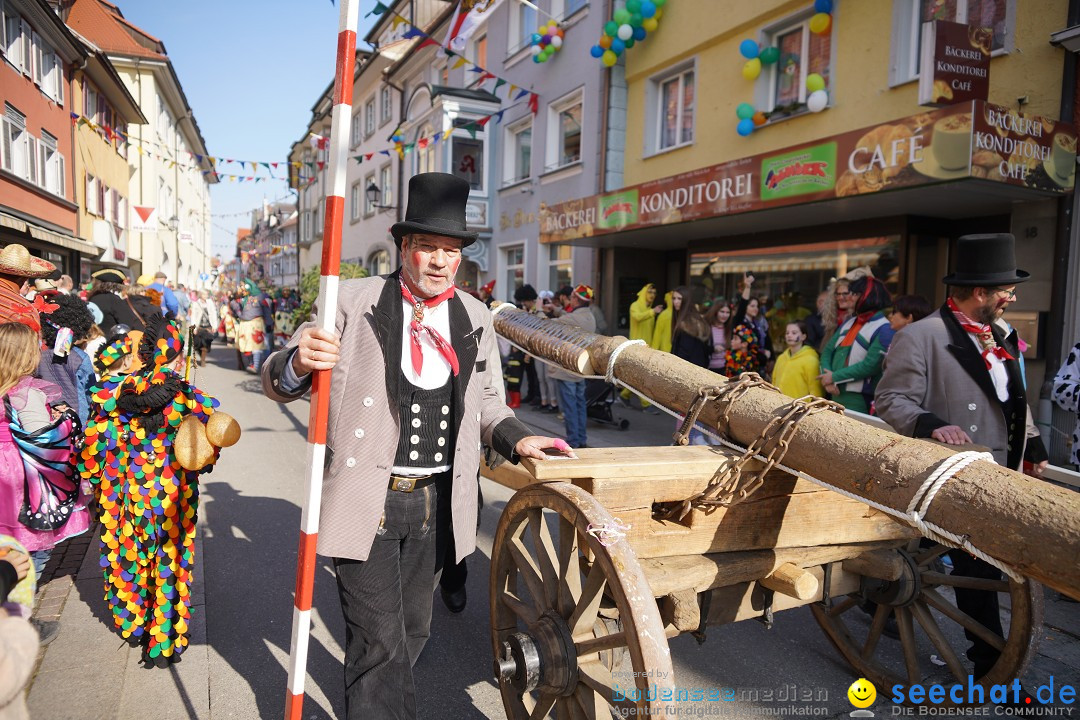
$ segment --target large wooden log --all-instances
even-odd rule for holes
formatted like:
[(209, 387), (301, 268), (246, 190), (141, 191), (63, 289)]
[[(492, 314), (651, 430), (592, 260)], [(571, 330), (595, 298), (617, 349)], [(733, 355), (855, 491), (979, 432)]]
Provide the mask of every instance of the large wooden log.
[[(986, 461), (976, 461), (959, 472), (939, 490), (925, 519), (953, 533), (968, 537), (973, 545), (1019, 572), (1080, 600), (1080, 495)], [(951, 448), (881, 430), (833, 413), (821, 413), (805, 418), (792, 439), (784, 464), (867, 500), (901, 511), (942, 461), (955, 453)], [(614, 370), (615, 378), (669, 408), (686, 412), (702, 389), (724, 385), (724, 378), (670, 355), (639, 345), (623, 347)], [(754, 441), (772, 420), (784, 414), (792, 399), (765, 388), (752, 388), (732, 404), (725, 434), (744, 446)], [(611, 355), (626, 339), (593, 335), (589, 338), (575, 338), (574, 345), (586, 348), (594, 374), (604, 375)], [(722, 423), (716, 402), (705, 406), (699, 420), (714, 429)], [(514, 323), (514, 311), (503, 311), (496, 318), (496, 329), (501, 332), (500, 323)], [(529, 350), (528, 337), (517, 337)]]

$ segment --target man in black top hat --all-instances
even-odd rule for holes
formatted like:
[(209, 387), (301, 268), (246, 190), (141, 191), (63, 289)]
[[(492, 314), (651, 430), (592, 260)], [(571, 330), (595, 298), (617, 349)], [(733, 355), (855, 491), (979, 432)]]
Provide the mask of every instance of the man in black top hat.
[(462, 248), (475, 240), (464, 219), (470, 184), (452, 175), (426, 172), (410, 178), (407, 217), (390, 228), (401, 252), (401, 270), (388, 276), (341, 281), (334, 333), (325, 332), (309, 322), (300, 327), (284, 349), (271, 356), (262, 367), (264, 393), (281, 403), (300, 398), (311, 386), (311, 372), (333, 368), (317, 553), (333, 558), (346, 626), (345, 673), (347, 717), (395, 720), (416, 717), (415, 692), (411, 669), (428, 639), (435, 578), (451, 542), (455, 551), (447, 562), (458, 563), (476, 547), (477, 473), (483, 443), (515, 463), (523, 456), (544, 459), (546, 448), (568, 447), (560, 440), (532, 435), (500, 398), (489, 358), (496, 354), (491, 312), (477, 299), (455, 289), (454, 278), (462, 259)]
[[(1016, 298), (1016, 287), (1030, 276), (1016, 267), (1012, 234), (965, 235), (958, 240), (956, 271), (942, 280), (948, 287), (948, 299), (942, 309), (898, 332), (890, 348), (886, 368), (875, 394), (876, 413), (900, 433), (953, 445), (975, 444), (988, 448), (997, 463), (1018, 471), (1026, 462), (1031, 474), (1041, 476), (1049, 458), (1028, 409), (1016, 333), (1000, 321), (1005, 310)], [(997, 597), (995, 592), (956, 588), (957, 606), (997, 635), (1002, 636)], [(974, 645), (966, 653), (975, 665), (975, 677), (983, 677), (995, 664), (1001, 652), (969, 631), (965, 632)], [(1000, 579), (1000, 571), (963, 551), (951, 551), (955, 574)]]

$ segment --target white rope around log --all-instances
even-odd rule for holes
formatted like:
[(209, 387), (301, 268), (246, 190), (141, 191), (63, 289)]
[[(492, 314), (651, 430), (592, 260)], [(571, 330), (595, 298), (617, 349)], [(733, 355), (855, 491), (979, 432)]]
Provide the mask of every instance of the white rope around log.
[(610, 355), (608, 360), (605, 377), (606, 380), (609, 384), (617, 382), (614, 376), (615, 363), (620, 353), (627, 347), (635, 345), (644, 345), (645, 341), (640, 338), (635, 340), (627, 340), (617, 346)]

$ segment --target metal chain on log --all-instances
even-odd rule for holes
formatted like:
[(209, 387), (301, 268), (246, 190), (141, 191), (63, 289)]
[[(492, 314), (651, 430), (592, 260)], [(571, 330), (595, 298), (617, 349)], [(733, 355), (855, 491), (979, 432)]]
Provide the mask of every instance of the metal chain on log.
[[(680, 521), (694, 507), (705, 509), (716, 506), (731, 507), (744, 501), (763, 485), (766, 475), (775, 467), (780, 465), (801, 422), (806, 418), (822, 411), (831, 411), (842, 415), (845, 409), (838, 403), (822, 398), (808, 396), (791, 401), (784, 413), (773, 418), (734, 463), (721, 465), (705, 489), (687, 500), (670, 505), (666, 511), (659, 507), (660, 513)], [(690, 412), (676, 436), (678, 443), (685, 445), (685, 436), (681, 437), (683, 430), (691, 427), (707, 401), (712, 400), (724, 407), (718, 414), (726, 424), (732, 396), (738, 397), (752, 387), (766, 387), (774, 391), (780, 391), (754, 373), (743, 373), (737, 381), (711, 389), (702, 389)], [(744, 473), (747, 463), (756, 458), (764, 458), (759, 467), (751, 472)]]

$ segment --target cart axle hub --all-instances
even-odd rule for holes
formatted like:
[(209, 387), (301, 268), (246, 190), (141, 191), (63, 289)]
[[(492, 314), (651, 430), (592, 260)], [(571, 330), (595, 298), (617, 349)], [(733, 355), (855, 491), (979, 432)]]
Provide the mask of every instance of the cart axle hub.
[(561, 616), (549, 609), (529, 629), (529, 634), (515, 631), (502, 642), (502, 657), (496, 659), (494, 665), (495, 678), (501, 683), (509, 683), (518, 693), (523, 694), (538, 689), (542, 692), (565, 697), (572, 694), (578, 683), (576, 648), (568, 626)]
[(902, 550), (897, 552), (904, 561), (902, 574), (897, 580), (891, 581), (879, 580), (863, 576), (863, 596), (876, 603), (896, 607), (905, 607), (911, 604), (918, 598), (922, 588), (921, 573), (916, 561), (908, 552)]

